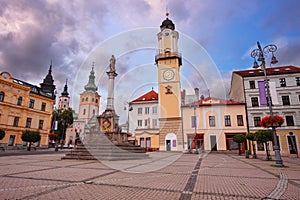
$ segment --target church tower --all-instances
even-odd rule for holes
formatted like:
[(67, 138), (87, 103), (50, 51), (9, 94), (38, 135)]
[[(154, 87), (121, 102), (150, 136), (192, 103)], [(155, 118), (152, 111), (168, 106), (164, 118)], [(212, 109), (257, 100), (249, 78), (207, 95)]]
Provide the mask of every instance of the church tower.
[(60, 97), (59, 98), (58, 109), (66, 110), (69, 109), (70, 99), (68, 91), (67, 80), (66, 81), (63, 92), (62, 92)]
[(85, 91), (80, 94), (80, 101), (79, 106), (78, 119), (84, 120), (87, 122), (86, 123), (90, 120), (92, 116), (97, 115), (99, 114), (100, 96), (97, 91), (98, 88), (97, 87), (95, 84), (94, 65), (93, 66), (89, 76), (89, 80), (87, 84), (87, 85), (84, 86)]
[(179, 35), (177, 31), (175, 31), (175, 26), (173, 22), (168, 18), (168, 12), (166, 18), (162, 23), (160, 27), (161, 31), (157, 34), (158, 38), (158, 53), (155, 58), (156, 63), (158, 70), (159, 99), (160, 112), (159, 123), (160, 129), (159, 134), (160, 138), (159, 140), (160, 150), (173, 151), (179, 151), (183, 150), (182, 122), (180, 105), (181, 101), (180, 84), (180, 67), (182, 64), (182, 59), (180, 54), (178, 51), (178, 41)]
[(41, 90), (49, 95), (53, 96), (52, 97), (52, 99), (55, 99), (56, 98), (55, 93), (55, 88), (56, 88), (54, 84), (54, 81), (52, 75), (52, 60), (51, 62), (48, 73), (45, 78), (44, 77), (43, 83), (40, 83), (41, 87)]

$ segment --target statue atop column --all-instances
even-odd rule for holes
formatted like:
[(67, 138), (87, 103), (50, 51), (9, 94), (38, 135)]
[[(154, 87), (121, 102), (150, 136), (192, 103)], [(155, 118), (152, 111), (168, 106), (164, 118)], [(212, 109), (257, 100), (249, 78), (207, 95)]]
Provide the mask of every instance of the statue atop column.
[(115, 64), (116, 60), (114, 56), (113, 54), (110, 60), (110, 71), (108, 72), (116, 72), (115, 68)]

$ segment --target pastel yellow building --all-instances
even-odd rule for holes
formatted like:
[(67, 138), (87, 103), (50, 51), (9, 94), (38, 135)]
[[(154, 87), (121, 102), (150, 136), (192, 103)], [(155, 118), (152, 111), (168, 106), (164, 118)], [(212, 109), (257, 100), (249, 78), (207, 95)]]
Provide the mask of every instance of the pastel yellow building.
[(41, 135), (41, 140), (35, 145), (42, 147), (48, 147), (48, 134), (51, 128), (51, 117), (55, 100), (53, 80), (51, 73), (51, 65), (49, 71), (49, 72), (40, 87), (28, 83), (14, 78), (7, 72), (2, 72), (0, 75), (0, 129), (3, 129), (6, 133), (4, 138), (0, 142), (1, 143), (8, 146), (8, 148), (25, 145), (21, 139), (22, 132), (25, 130), (38, 130)]
[[(182, 107), (183, 115), (183, 124), (184, 136), (185, 150), (193, 151), (198, 150), (212, 151), (237, 150), (239, 145), (232, 140), (233, 136), (240, 134), (247, 134), (247, 123), (246, 118), (245, 103), (243, 103), (215, 98), (207, 97), (209, 98), (202, 99), (194, 103), (187, 104)], [(243, 145), (241, 150), (244, 151), (247, 146)]]

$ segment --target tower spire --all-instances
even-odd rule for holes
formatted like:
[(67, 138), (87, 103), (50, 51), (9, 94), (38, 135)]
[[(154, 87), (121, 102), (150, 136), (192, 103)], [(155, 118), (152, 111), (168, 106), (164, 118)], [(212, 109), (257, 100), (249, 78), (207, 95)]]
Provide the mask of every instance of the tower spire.
[(68, 91), (67, 80), (69, 79), (66, 79), (66, 81), (63, 92), (62, 91), (61, 95), (67, 97), (69, 95)]
[(46, 93), (51, 93), (53, 99), (55, 99), (55, 96), (54, 92), (55, 88), (54, 81), (52, 75), (52, 61), (51, 59), (50, 66), (48, 72), (48, 73), (41, 84), (40, 83), (41, 87), (41, 90)]
[(95, 84), (94, 66), (94, 62), (93, 61), (92, 68), (92, 69), (90, 73), (89, 78), (88, 84), (84, 86), (84, 89), (87, 91), (96, 92), (98, 88), (97, 87)]

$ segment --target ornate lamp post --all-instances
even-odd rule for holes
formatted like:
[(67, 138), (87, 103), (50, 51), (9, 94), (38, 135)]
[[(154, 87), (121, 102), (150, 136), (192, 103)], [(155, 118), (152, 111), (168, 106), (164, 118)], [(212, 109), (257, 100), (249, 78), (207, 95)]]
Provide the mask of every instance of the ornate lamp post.
[[(264, 55), (267, 55), (268, 53), (272, 53), (272, 56), (270, 64), (275, 64), (278, 62), (275, 56), (274, 57), (274, 53), (277, 49), (277, 46), (272, 44), (268, 45), (263, 48), (261, 46), (259, 42), (257, 42), (258, 49), (254, 49), (251, 53), (251, 57), (254, 58), (254, 64), (253, 68), (257, 69), (259, 67), (263, 70), (264, 74), (264, 79), (267, 96), (268, 100), (268, 104), (270, 113), (270, 116), (273, 117), (272, 100), (270, 95), (269, 82), (268, 78), (267, 77), (267, 73), (265, 63), (265, 59)], [(276, 133), (276, 127), (272, 126), (273, 141), (274, 147), (273, 145), (273, 149), (275, 152), (275, 156), (276, 166), (281, 167), (283, 166), (283, 162), (281, 156)], [(258, 59), (261, 63), (260, 67), (256, 61), (256, 57), (258, 57), (257, 61)]]

